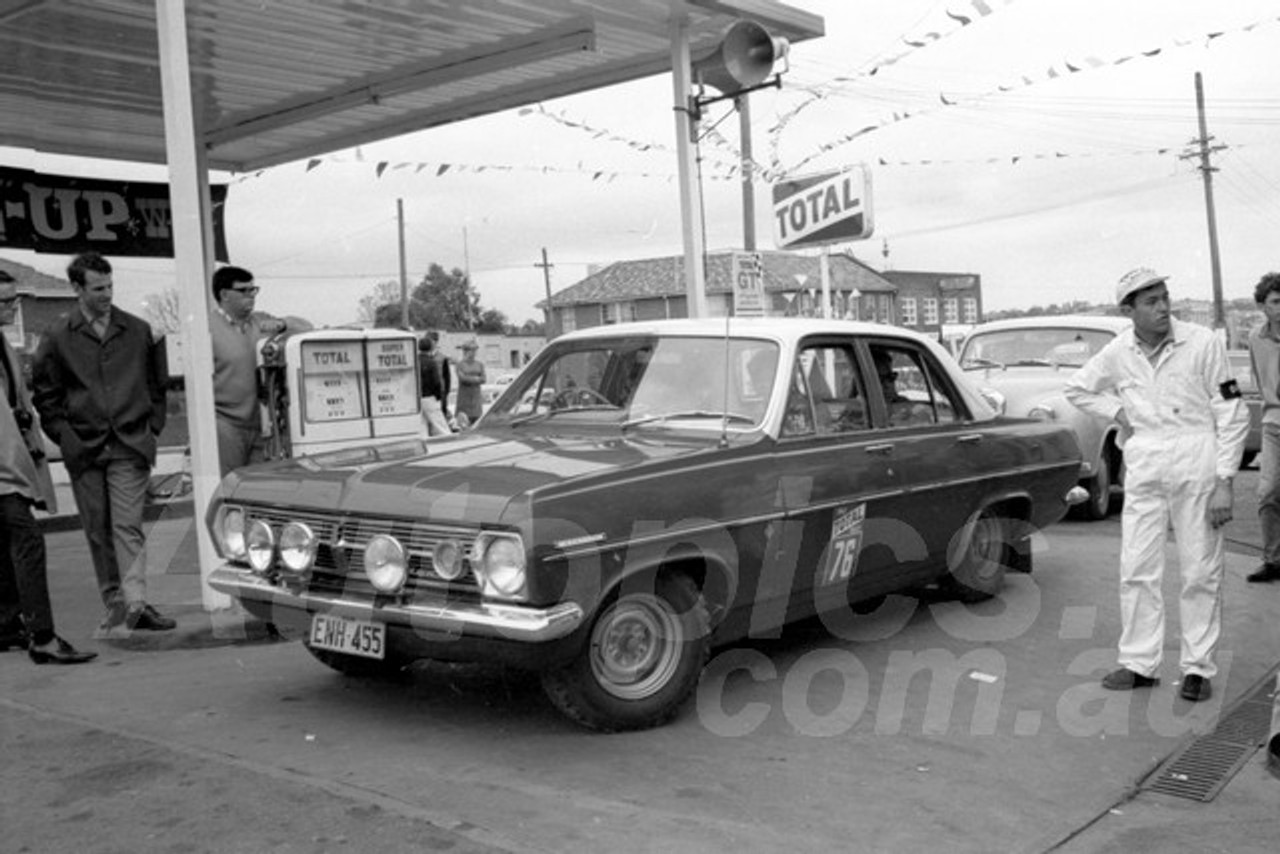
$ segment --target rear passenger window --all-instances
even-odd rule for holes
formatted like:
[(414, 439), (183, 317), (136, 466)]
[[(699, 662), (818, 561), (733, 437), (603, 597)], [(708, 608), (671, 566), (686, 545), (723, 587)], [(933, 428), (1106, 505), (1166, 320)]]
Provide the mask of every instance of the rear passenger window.
[(889, 427), (903, 427), (954, 422), (961, 419), (962, 410), (957, 404), (949, 385), (942, 380), (941, 371), (927, 353), (909, 346), (876, 341), (869, 346), (881, 397), (884, 403)]

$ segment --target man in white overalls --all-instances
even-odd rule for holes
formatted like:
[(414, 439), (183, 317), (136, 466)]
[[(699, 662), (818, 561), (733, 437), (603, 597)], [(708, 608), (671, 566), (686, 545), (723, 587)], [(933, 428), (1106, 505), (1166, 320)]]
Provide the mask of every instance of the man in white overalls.
[(1232, 518), (1232, 478), (1237, 471), (1248, 426), (1248, 415), (1230, 368), (1224, 343), (1211, 329), (1172, 319), (1165, 276), (1141, 267), (1120, 278), (1115, 295), (1123, 313), (1133, 320), (1133, 328), (1117, 336), (1067, 381), (1065, 396), (1084, 412), (1120, 423), (1126, 469), (1120, 574), (1121, 633), (1117, 668), (1102, 680), (1104, 689), (1128, 690), (1157, 684), (1164, 637), (1163, 577), (1166, 536), (1172, 522), (1182, 580), (1180, 599), (1182, 697), (1193, 702), (1209, 699), (1216, 668), (1213, 655), (1221, 630), (1221, 582), (1224, 570), (1223, 525)]

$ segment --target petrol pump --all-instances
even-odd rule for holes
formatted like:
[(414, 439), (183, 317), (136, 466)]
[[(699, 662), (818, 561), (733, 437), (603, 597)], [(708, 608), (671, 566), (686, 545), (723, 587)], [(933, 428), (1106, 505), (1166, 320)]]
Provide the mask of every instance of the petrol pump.
[(259, 355), (259, 385), (266, 459), (281, 459), (354, 446), (427, 438), (421, 411), (416, 337), (407, 331), (374, 329), (321, 329), (274, 337), (262, 342)]

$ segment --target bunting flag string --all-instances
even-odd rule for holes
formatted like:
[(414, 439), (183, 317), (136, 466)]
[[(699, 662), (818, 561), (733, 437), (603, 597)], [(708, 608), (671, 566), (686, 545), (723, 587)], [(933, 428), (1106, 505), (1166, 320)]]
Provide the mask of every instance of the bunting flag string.
[(913, 111), (894, 111), (887, 116), (861, 127), (854, 131), (822, 144), (812, 153), (785, 170), (776, 163), (772, 164), (773, 171), (789, 174), (802, 170), (810, 163), (821, 156), (875, 131), (908, 119), (930, 114), (942, 109), (962, 105), (972, 105), (999, 94), (1036, 85), (1051, 80), (1106, 67), (1118, 66), (1134, 60), (1155, 58), (1163, 53), (1203, 42), (1207, 46), (1212, 45), (1215, 40), (1230, 33), (1249, 32), (1260, 26), (1280, 22), (1280, 16), (1260, 20), (1231, 31), (1222, 30), (1206, 33), (1199, 38), (1174, 40), (1164, 45), (1138, 51), (1108, 60), (1090, 56), (1076, 62), (1066, 61), (1050, 66), (1042, 73), (1034, 75), (1023, 74), (1011, 82), (1000, 84), (994, 89), (968, 97), (949, 97), (944, 93), (938, 93), (938, 105)]
[(585, 132), (597, 139), (620, 144), (639, 152), (648, 152), (652, 151), (670, 153), (672, 149), (662, 144), (630, 139), (603, 129), (596, 128), (584, 122), (571, 119), (563, 113), (551, 113), (542, 104), (520, 108), (516, 114), (523, 117), (532, 115), (542, 117), (566, 127)]
[[(899, 37), (906, 49), (883, 59), (875, 60), (869, 70), (849, 76), (838, 76), (820, 86), (807, 88), (808, 97), (793, 108), (779, 117), (775, 125), (769, 129), (770, 166), (775, 170), (781, 169), (779, 149), (781, 133), (799, 114), (814, 104), (834, 94), (838, 94), (846, 84), (869, 78), (923, 49), (944, 39), (983, 18), (995, 14), (991, 4), (998, 0), (970, 0), (969, 7), (977, 17), (953, 11), (949, 8), (944, 10), (946, 16), (959, 24), (946, 31), (929, 30), (922, 34)], [(1002, 6), (1010, 5), (1016, 0), (999, 0)]]
[[(655, 179), (670, 183), (677, 177), (672, 173), (626, 172), (597, 168), (581, 163), (574, 167), (536, 166), (518, 166), (514, 165), (376, 161), (373, 165), (375, 177), (382, 178), (389, 172), (407, 170), (416, 175), (426, 171), (433, 177), (442, 177), (449, 173), (519, 172), (536, 174), (589, 176), (592, 181), (612, 182), (620, 178)], [(1078, 152), (1058, 151), (1008, 154), (966, 158), (926, 158), (911, 160), (891, 160), (881, 157), (873, 161), (881, 168), (1008, 164), (1012, 166), (1040, 161), (1108, 158), (1138, 156), (1167, 156), (1174, 148), (1162, 148), (1103, 152)], [(308, 159), (303, 171), (308, 173), (327, 165), (370, 165), (363, 157), (346, 158), (339, 155)], [(723, 172), (704, 176), (712, 180), (737, 180), (740, 176), (740, 166), (731, 163)], [(259, 170), (253, 173), (239, 176), (230, 183), (239, 183), (260, 177), (268, 170)], [(773, 176), (765, 175), (765, 179), (772, 180)], [(1248, 146), (1238, 145), (1232, 148), (1243, 148)]]

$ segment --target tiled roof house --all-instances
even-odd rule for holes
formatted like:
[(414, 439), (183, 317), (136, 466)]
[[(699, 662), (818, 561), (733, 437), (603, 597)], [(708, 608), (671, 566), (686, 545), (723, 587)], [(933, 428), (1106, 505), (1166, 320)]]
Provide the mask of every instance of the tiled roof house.
[[(552, 334), (616, 322), (687, 317), (687, 305), (683, 255), (618, 262), (609, 265), (550, 297)], [(821, 314), (821, 277), (819, 256), (780, 251), (760, 251), (767, 316), (812, 315)], [(834, 316), (896, 323), (894, 308), (896, 286), (870, 267), (848, 254), (829, 255), (830, 292)], [(731, 314), (733, 305), (732, 283), (733, 251), (724, 251), (707, 255), (705, 276), (708, 315), (715, 316)]]

